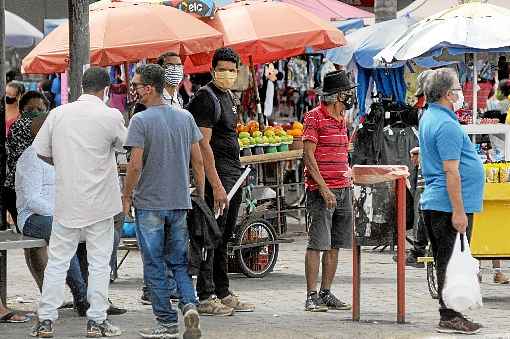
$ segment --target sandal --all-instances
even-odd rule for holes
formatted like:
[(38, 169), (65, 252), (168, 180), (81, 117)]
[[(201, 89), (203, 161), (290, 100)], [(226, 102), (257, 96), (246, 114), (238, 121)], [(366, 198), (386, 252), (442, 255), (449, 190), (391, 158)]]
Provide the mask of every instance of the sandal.
[(0, 316), (0, 323), (25, 323), (31, 320), (30, 318), (22, 314), (18, 313), (14, 311), (11, 311), (6, 314), (2, 316)]

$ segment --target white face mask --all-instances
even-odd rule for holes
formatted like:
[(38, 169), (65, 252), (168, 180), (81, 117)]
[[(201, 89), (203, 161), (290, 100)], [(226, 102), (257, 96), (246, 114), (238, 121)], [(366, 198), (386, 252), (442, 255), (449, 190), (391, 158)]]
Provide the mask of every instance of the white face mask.
[(184, 74), (183, 66), (181, 65), (168, 65), (166, 69), (165, 70), (165, 81), (168, 85), (176, 87), (180, 84), (183, 78), (183, 72)]
[(453, 111), (456, 112), (464, 107), (464, 99), (463, 92), (460, 90), (451, 91), (457, 95), (457, 99), (456, 101), (452, 103), (453, 107)]

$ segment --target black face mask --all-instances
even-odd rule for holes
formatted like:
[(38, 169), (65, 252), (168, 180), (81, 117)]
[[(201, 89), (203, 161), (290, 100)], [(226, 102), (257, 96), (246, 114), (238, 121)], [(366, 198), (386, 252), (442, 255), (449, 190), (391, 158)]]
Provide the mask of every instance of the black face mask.
[(340, 101), (344, 106), (346, 110), (348, 110), (352, 109), (356, 102), (356, 97), (353, 93), (349, 92), (345, 93), (340, 93), (339, 96)]
[(13, 104), (17, 101), (17, 97), (15, 97), (5, 96), (5, 103), (9, 105)]
[(28, 118), (33, 119), (39, 116), (48, 113), (45, 111), (39, 111), (36, 110), (32, 111), (28, 111), (22, 112), (22, 118)]

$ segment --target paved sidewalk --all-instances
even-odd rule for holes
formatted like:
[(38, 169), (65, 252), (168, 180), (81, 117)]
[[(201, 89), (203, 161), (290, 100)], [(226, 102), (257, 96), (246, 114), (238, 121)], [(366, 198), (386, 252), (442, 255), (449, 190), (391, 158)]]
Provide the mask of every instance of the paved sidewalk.
[[(304, 236), (297, 236), (294, 243), (281, 245), (279, 259), (273, 273), (262, 279), (250, 279), (238, 274), (232, 275), (231, 280), (232, 289), (246, 300), (257, 304), (256, 313), (238, 313), (232, 317), (220, 318), (203, 317), (202, 322), (203, 338), (269, 338), (273, 339), (328, 338), (461, 338), (461, 336), (439, 335), (433, 330), (438, 321), (437, 301), (430, 298), (427, 287), (425, 269), (406, 269), (407, 325), (395, 325), (396, 311), (396, 266), (389, 251), (379, 253), (367, 248), (362, 252), (362, 322), (356, 324), (350, 320), (350, 310), (318, 314), (303, 312), (305, 294), (304, 265), (304, 250), (306, 243)], [(142, 266), (139, 253), (134, 251), (128, 258), (119, 273), (119, 279), (111, 285), (110, 296), (113, 302), (128, 309), (126, 315), (112, 317), (112, 321), (124, 330), (123, 338), (138, 338), (137, 329), (153, 325), (153, 316), (150, 306), (143, 306), (139, 301), (142, 278)], [(510, 285), (496, 285), (492, 283), (492, 272), (485, 269), (483, 285), (484, 309), (469, 315), (487, 327), (478, 335), (469, 338), (510, 338)], [(22, 251), (10, 253), (8, 264), (8, 296), (9, 306), (17, 309), (34, 310), (39, 296), (37, 289), (26, 267)], [(341, 300), (351, 301), (351, 280), (352, 264), (350, 251), (342, 250), (333, 290)], [(71, 310), (60, 311), (60, 319), (56, 325), (56, 338), (83, 338), (85, 333), (85, 319), (77, 317)], [(0, 324), (0, 338), (7, 339), (27, 338), (32, 324)], [(484, 267), (490, 267), (491, 262), (485, 262)], [(66, 291), (67, 300), (71, 300), (70, 294)]]

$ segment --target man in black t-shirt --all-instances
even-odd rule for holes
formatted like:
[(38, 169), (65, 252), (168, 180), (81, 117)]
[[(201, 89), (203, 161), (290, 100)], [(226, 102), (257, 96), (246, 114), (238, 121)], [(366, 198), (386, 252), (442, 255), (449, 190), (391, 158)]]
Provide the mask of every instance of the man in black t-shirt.
[(220, 48), (215, 52), (212, 62), (212, 71), (213, 81), (206, 85), (210, 88), (201, 88), (191, 100), (188, 107), (203, 135), (200, 145), (207, 179), (205, 190), (205, 199), (209, 206), (217, 213), (222, 213), (218, 220), (218, 224), (223, 234), (221, 243), (213, 250), (207, 253), (206, 260), (202, 262), (197, 284), (197, 290), (200, 303), (198, 310), (201, 314), (212, 315), (232, 315), (234, 311), (245, 312), (252, 312), (256, 306), (242, 302), (229, 290), (227, 245), (235, 228), (242, 197), (240, 189), (229, 202), (227, 195), (241, 175), (240, 150), (236, 133), (237, 112), (230, 90), (236, 81), (239, 65), (239, 57), (236, 52), (229, 48)]

